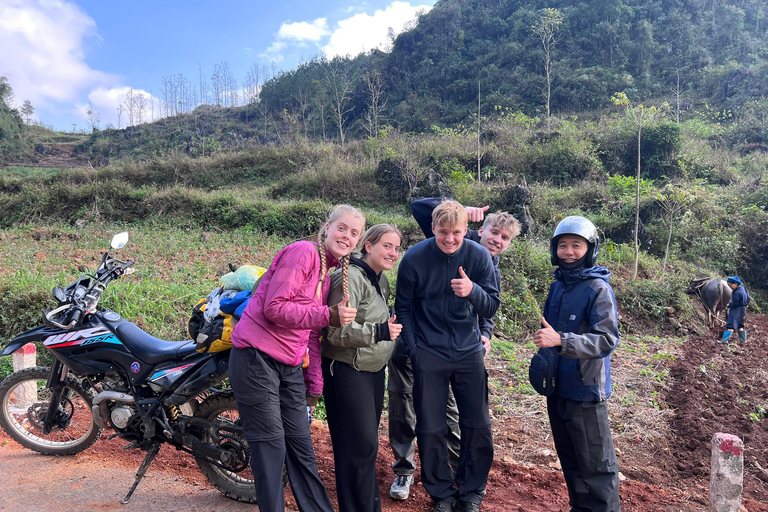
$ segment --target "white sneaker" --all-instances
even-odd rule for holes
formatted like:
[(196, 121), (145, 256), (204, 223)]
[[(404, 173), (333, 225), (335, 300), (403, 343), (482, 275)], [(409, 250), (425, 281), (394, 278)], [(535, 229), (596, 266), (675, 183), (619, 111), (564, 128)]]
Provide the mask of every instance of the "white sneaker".
[(412, 475), (397, 475), (390, 489), (390, 495), (392, 499), (399, 501), (405, 501), (409, 496), (410, 492), (410, 488), (414, 480)]

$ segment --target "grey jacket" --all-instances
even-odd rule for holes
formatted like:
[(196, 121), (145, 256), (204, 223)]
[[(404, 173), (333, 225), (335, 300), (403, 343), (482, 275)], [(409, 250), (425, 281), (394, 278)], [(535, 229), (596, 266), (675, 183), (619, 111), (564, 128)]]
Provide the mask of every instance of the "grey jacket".
[[(327, 333), (322, 340), (320, 350), (322, 356), (348, 364), (359, 371), (376, 372), (382, 369), (390, 359), (394, 348), (394, 341), (382, 338), (389, 338), (388, 321), (390, 317), (387, 303), (390, 293), (388, 281), (383, 272), (377, 275), (362, 261), (353, 257), (349, 265), (348, 280), (350, 300), (348, 306), (357, 308), (357, 316), (353, 322), (340, 328), (328, 327)], [(331, 275), (331, 288), (328, 299), (328, 304), (338, 304), (343, 298), (341, 270), (338, 270)]]

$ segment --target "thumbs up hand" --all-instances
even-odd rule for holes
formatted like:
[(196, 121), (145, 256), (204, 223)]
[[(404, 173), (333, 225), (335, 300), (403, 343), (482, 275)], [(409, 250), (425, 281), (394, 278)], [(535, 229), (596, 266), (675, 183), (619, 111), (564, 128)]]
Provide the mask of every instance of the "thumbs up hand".
[(357, 308), (348, 307), (347, 304), (349, 300), (349, 295), (346, 295), (342, 301), (339, 304), (329, 307), (330, 313), (330, 320), (329, 325), (335, 327), (339, 327), (350, 324), (355, 319), (357, 312)]
[(534, 342), (537, 347), (551, 347), (562, 346), (562, 339), (560, 334), (542, 317), (541, 322), (543, 327), (534, 334)]
[(471, 292), (475, 284), (469, 279), (464, 270), (463, 267), (459, 267), (459, 272), (460, 278), (451, 280), (451, 285), (452, 289), (455, 294), (460, 297), (467, 297)]
[(400, 335), (402, 328), (402, 324), (395, 323), (396, 319), (396, 315), (388, 320), (389, 338), (390, 340), (394, 340)]
[(467, 214), (469, 222), (482, 222), (484, 219), (485, 212), (489, 209), (489, 205), (484, 207), (464, 207)]

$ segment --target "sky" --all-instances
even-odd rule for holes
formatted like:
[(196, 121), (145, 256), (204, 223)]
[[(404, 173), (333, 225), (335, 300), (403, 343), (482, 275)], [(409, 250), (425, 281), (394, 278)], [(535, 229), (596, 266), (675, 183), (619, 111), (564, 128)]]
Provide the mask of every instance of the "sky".
[(200, 68), (208, 79), (216, 66), (226, 62), (241, 87), (251, 66), (263, 66), (269, 73), (294, 69), (303, 61), (322, 56), (353, 55), (376, 48), (386, 50), (388, 42), (387, 33), (390, 27), (397, 34), (414, 21), (418, 12), (430, 11), (436, 0), (284, 0), (280, 1), (246, 0), (168, 0), (123, 2), (114, 0), (0, 0), (0, 76), (5, 76), (13, 89), (15, 106), (19, 107), (28, 99), (35, 109), (31, 120), (61, 131), (90, 130), (86, 112), (89, 106), (98, 114), (100, 127), (119, 125), (117, 110), (129, 89), (159, 101), (163, 77), (182, 74), (193, 84), (199, 81)]

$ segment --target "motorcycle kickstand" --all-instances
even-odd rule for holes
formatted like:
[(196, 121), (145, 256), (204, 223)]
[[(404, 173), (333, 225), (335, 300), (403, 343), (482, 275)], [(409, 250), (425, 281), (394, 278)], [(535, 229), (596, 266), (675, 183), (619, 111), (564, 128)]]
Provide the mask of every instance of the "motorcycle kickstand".
[(154, 442), (156, 443), (152, 443), (136, 475), (134, 483), (126, 496), (121, 502), (122, 505), (127, 505), (133, 493), (149, 467), (158, 453), (160, 448), (160, 443)]

